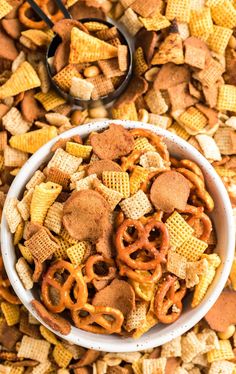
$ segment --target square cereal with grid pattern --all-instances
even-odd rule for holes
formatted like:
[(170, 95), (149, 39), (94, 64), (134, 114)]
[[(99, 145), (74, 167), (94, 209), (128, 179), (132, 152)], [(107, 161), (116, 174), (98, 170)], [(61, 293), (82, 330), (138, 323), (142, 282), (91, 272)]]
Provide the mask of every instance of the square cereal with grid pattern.
[(55, 361), (58, 365), (59, 367), (66, 368), (69, 364), (73, 357), (72, 353), (67, 349), (60, 343), (56, 345), (52, 353), (53, 357)]
[(92, 150), (92, 146), (79, 144), (80, 143), (71, 142), (67, 142), (66, 145), (66, 152), (74, 156), (85, 159), (89, 158)]
[(176, 252), (187, 259), (189, 261), (197, 261), (205, 251), (207, 249), (208, 245), (207, 243), (193, 236), (190, 236), (180, 247), (176, 248)]
[(170, 26), (170, 23), (168, 19), (164, 16), (158, 12), (154, 12), (156, 13), (150, 17), (145, 18), (141, 17), (139, 17), (140, 20), (143, 24), (147, 31), (157, 31), (161, 30)]
[(210, 62), (207, 63), (204, 69), (196, 73), (195, 73), (194, 77), (200, 81), (203, 85), (204, 86), (210, 87), (214, 85), (221, 77), (225, 69), (224, 68), (219, 62), (213, 59), (211, 59)]
[(143, 25), (139, 20), (137, 14), (130, 8), (128, 8), (119, 20), (119, 22), (120, 22), (124, 25), (131, 35), (131, 36), (135, 36), (139, 30), (143, 27)]
[(208, 37), (213, 31), (213, 21), (212, 21), (210, 8), (205, 7), (201, 10), (192, 10), (191, 13), (189, 25), (191, 34), (192, 36), (203, 37)]
[(130, 191), (131, 195), (132, 195), (138, 191), (140, 189), (141, 183), (146, 181), (148, 177), (149, 173), (150, 172), (146, 169), (138, 165), (136, 166), (134, 166), (132, 173), (130, 177)]
[(197, 132), (203, 129), (207, 124), (207, 119), (199, 110), (194, 107), (189, 107), (185, 112), (180, 115), (179, 120), (181, 124), (185, 127), (186, 131), (188, 130), (197, 131)]
[(170, 243), (172, 247), (179, 247), (193, 234), (194, 230), (191, 226), (187, 224), (187, 223), (184, 219), (179, 213), (175, 211), (166, 221), (166, 226), (168, 230), (170, 237)]
[(58, 249), (58, 245), (55, 240), (55, 239), (51, 233), (46, 228), (42, 227), (42, 228), (38, 230), (35, 234), (31, 236), (31, 238), (26, 241), (25, 240), (25, 244), (29, 249), (31, 253), (38, 261), (43, 262), (48, 258)]
[(76, 266), (82, 263), (84, 256), (88, 248), (88, 244), (89, 245), (86, 241), (81, 241), (74, 245), (69, 247), (66, 251), (69, 258), (72, 264), (76, 265)]
[(207, 43), (210, 49), (215, 52), (219, 54), (224, 55), (227, 46), (229, 42), (229, 40), (233, 32), (234, 31), (229, 28), (215, 25), (213, 27), (213, 31), (209, 36), (207, 40)]
[(19, 356), (17, 357), (22, 357), (26, 359), (30, 359), (35, 360), (40, 362), (44, 362), (47, 360), (49, 352), (50, 347), (50, 343), (44, 340), (40, 339), (36, 339), (29, 337), (25, 335), (22, 340), (17, 354)]
[(80, 78), (81, 76), (80, 74), (74, 65), (70, 64), (69, 64), (54, 76), (53, 79), (60, 88), (64, 91), (68, 92), (71, 86), (73, 77), (77, 77)]
[(171, 20), (175, 19), (180, 22), (189, 22), (190, 17), (191, 5), (191, 0), (168, 0), (167, 3), (166, 12), (165, 16), (166, 14), (167, 19)]
[(214, 349), (208, 352), (207, 355), (207, 359), (209, 363), (211, 363), (215, 361), (224, 360), (230, 360), (235, 358), (234, 353), (232, 349), (231, 344), (229, 340), (219, 340), (219, 344), (220, 348), (218, 349)]
[(136, 108), (135, 103), (129, 103), (121, 105), (119, 108), (112, 108), (112, 118), (115, 119), (135, 120), (138, 120), (138, 116)]
[(139, 219), (140, 218), (151, 211), (152, 210), (152, 206), (146, 194), (141, 190), (140, 190), (131, 197), (124, 200), (120, 203), (120, 206), (122, 210), (127, 218), (135, 219)]
[(227, 0), (223, 0), (225, 1), (221, 2), (215, 6), (211, 6), (211, 11), (212, 17), (216, 25), (229, 28), (234, 28), (236, 24), (236, 10), (231, 1)]
[(119, 192), (123, 195), (124, 199), (130, 196), (130, 187), (129, 174), (126, 172), (106, 171), (105, 170), (102, 174), (102, 180), (104, 185)]
[(60, 149), (57, 149), (52, 158), (47, 165), (48, 169), (52, 167), (58, 168), (60, 170), (71, 175), (72, 174), (76, 172), (78, 168), (82, 161), (82, 158), (74, 157), (76, 156), (71, 155), (63, 150), (64, 149), (58, 148)]
[(185, 140), (187, 141), (188, 140), (190, 136), (186, 130), (180, 125), (176, 122), (172, 124), (173, 125), (169, 128), (169, 132), (170, 131), (181, 137)]
[(148, 68), (148, 66), (145, 59), (143, 49), (142, 47), (138, 47), (135, 51), (134, 56), (134, 70), (136, 75), (141, 75), (146, 72), (146, 71)]
[(47, 93), (39, 92), (38, 93), (34, 95), (35, 99), (36, 99), (42, 104), (46, 111), (49, 111), (54, 109), (60, 105), (65, 104), (66, 102), (66, 100), (64, 99), (55, 92), (56, 91), (51, 90)]
[(12, 9), (12, 6), (5, 0), (1, 0), (0, 9), (0, 19), (1, 19), (7, 15)]
[(56, 236), (57, 245), (58, 243), (58, 248), (54, 251), (53, 256), (54, 258), (59, 259), (64, 259), (68, 258), (67, 251), (67, 247), (68, 249), (71, 245), (68, 241), (59, 236), (57, 238)]
[(179, 277), (179, 278), (184, 279), (186, 278), (186, 271), (187, 259), (183, 256), (174, 251), (170, 250), (168, 253), (167, 264), (167, 270), (172, 273)]
[(167, 360), (165, 357), (161, 357), (159, 358), (144, 358), (142, 361), (142, 369), (143, 369), (142, 373), (145, 374), (155, 373), (160, 374), (164, 374), (167, 372), (165, 371)]
[(20, 309), (19, 305), (11, 304), (9, 302), (5, 302), (5, 301), (1, 303), (1, 310), (6, 320), (8, 326), (13, 326), (20, 322)]
[(217, 109), (220, 111), (228, 110), (231, 111), (236, 112), (236, 87), (232, 85), (230, 85), (224, 84), (226, 85), (221, 85), (219, 88), (218, 94), (217, 105)]

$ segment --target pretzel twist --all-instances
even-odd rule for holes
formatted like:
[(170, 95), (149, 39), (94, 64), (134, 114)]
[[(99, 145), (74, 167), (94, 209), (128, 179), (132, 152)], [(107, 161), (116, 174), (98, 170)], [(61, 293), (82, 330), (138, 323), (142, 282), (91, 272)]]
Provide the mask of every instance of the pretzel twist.
[(190, 217), (186, 220), (189, 225), (193, 227), (195, 226), (196, 221), (200, 221), (202, 223), (203, 227), (203, 231), (199, 238), (199, 239), (203, 241), (208, 242), (210, 235), (212, 231), (212, 224), (211, 220), (208, 215), (204, 214), (203, 207), (197, 207), (189, 205), (188, 204), (183, 212), (181, 213), (190, 214)]
[[(73, 310), (77, 310), (83, 307), (87, 300), (88, 295), (87, 286), (83, 277), (80, 266), (75, 267), (70, 263), (63, 260), (58, 260), (49, 268), (43, 279), (42, 284), (42, 298), (45, 305), (48, 310), (54, 313), (58, 313), (62, 312), (66, 308)], [(54, 305), (50, 297), (50, 287), (56, 289), (59, 295), (59, 302)], [(62, 285), (55, 277), (56, 273), (60, 273), (62, 275), (65, 270), (69, 272), (69, 275)], [(73, 291), (76, 299), (75, 303), (71, 297), (71, 291)]]
[(181, 160), (178, 160), (172, 157), (170, 158), (172, 166), (176, 168), (183, 168), (187, 169), (191, 171), (195, 174), (198, 175), (204, 182), (204, 176), (201, 169), (200, 168), (196, 163), (190, 160), (185, 159)]
[(109, 307), (99, 306), (94, 306), (86, 303), (81, 310), (72, 310), (71, 312), (72, 318), (74, 322), (76, 327), (83, 329), (83, 330), (98, 334), (107, 334), (118, 333), (121, 331), (121, 327), (124, 320), (124, 316), (120, 310)]
[[(89, 257), (85, 265), (86, 278), (86, 282), (90, 282), (95, 279), (96, 280), (111, 280), (115, 278), (116, 270), (116, 268), (114, 260), (105, 258), (101, 255), (97, 254)], [(107, 275), (97, 274), (94, 267), (100, 263), (106, 265), (108, 267), (108, 271)]]
[[(28, 4), (26, 0), (19, 8), (19, 19), (22, 24), (29, 28), (37, 29), (40, 30), (45, 28), (46, 26), (45, 22), (42, 20), (37, 21), (30, 18), (27, 14), (31, 8), (30, 4)], [(63, 16), (62, 12), (58, 9), (55, 14), (51, 14), (48, 8), (48, 7), (50, 0), (38, 0), (36, 1), (45, 14), (55, 23), (63, 18)]]
[(130, 279), (139, 283), (156, 283), (161, 278), (162, 274), (162, 268), (160, 263), (158, 264), (154, 270), (155, 271), (150, 270), (147, 272), (151, 275), (145, 274), (145, 275), (132, 269), (126, 265), (121, 261), (118, 260), (119, 270), (120, 275), (122, 276), (126, 276)]
[[(144, 227), (140, 221), (130, 219), (126, 219), (118, 229), (116, 235), (116, 240), (117, 255), (118, 259), (128, 266), (133, 269), (142, 270), (154, 270), (161, 262), (165, 262), (167, 260), (165, 259), (169, 246), (169, 236), (168, 231), (164, 223), (156, 221), (155, 219), (150, 220)], [(137, 236), (135, 241), (130, 244), (125, 245), (125, 234), (129, 228), (134, 228)], [(152, 242), (149, 239), (151, 232), (156, 229), (162, 233), (161, 242), (158, 250), (157, 248), (156, 241)], [(136, 254), (141, 250), (143, 250), (153, 259), (146, 259), (143, 262), (140, 256), (136, 256), (136, 260), (130, 256)]]
[(184, 168), (177, 168), (176, 170), (189, 180), (193, 185), (197, 196), (203, 203), (205, 206), (207, 211), (211, 212), (214, 208), (214, 202), (212, 198), (208, 192), (205, 188), (205, 184), (203, 180), (196, 174), (189, 170)]
[[(186, 293), (186, 286), (182, 285), (179, 290), (175, 291), (175, 282), (178, 278), (174, 276), (168, 275), (167, 277), (159, 286), (156, 293), (154, 303), (154, 310), (157, 317), (160, 322), (165, 324), (169, 324), (175, 322), (179, 317), (182, 311), (182, 300)], [(175, 305), (175, 310), (172, 309)]]
[(162, 137), (159, 136), (152, 132), (148, 130), (140, 129), (131, 129), (130, 132), (134, 137), (146, 137), (150, 142), (156, 149), (157, 151), (163, 159), (165, 161), (169, 162), (169, 153), (166, 144), (162, 141)]
[(130, 155), (126, 157), (122, 157), (121, 160), (121, 168), (124, 172), (128, 170), (132, 170), (137, 162), (139, 161), (141, 155), (145, 153), (145, 151), (143, 150), (134, 150)]

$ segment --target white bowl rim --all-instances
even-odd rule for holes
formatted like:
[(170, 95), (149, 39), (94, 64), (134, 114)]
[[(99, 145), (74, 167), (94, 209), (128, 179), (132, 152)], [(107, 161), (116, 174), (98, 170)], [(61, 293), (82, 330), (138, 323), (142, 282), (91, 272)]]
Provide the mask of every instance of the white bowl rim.
[(32, 175), (32, 173), (28, 173), (32, 166), (37, 164), (37, 158), (44, 153), (44, 158), (54, 143), (61, 138), (67, 138), (75, 135), (86, 134), (94, 130), (98, 131), (106, 128), (110, 123), (120, 124), (127, 127), (141, 128), (150, 130), (167, 139), (175, 142), (182, 148), (192, 153), (194, 157), (197, 157), (202, 166), (206, 169), (209, 174), (214, 175), (215, 183), (223, 201), (226, 212), (228, 245), (226, 260), (217, 285), (213, 290), (209, 298), (205, 298), (197, 308), (194, 308), (195, 314), (183, 325), (179, 326), (175, 329), (171, 329), (172, 324), (166, 333), (161, 334), (157, 333), (157, 336), (151, 339), (148, 338), (148, 332), (140, 339), (124, 338), (109, 336), (103, 336), (86, 332), (72, 327), (70, 334), (65, 336), (55, 331), (44, 322), (37, 314), (35, 310), (30, 303), (33, 299), (29, 291), (25, 290), (15, 270), (7, 250), (8, 244), (13, 237), (9, 231), (4, 212), (2, 216), (1, 231), (2, 255), (7, 274), (15, 292), (25, 306), (36, 319), (50, 330), (62, 338), (77, 345), (92, 349), (109, 352), (125, 352), (138, 351), (159, 346), (183, 334), (190, 329), (203, 318), (216, 301), (224, 287), (230, 272), (234, 256), (235, 240), (235, 231), (234, 218), (231, 204), (226, 190), (220, 178), (214, 169), (204, 156), (200, 153), (191, 145), (176, 135), (168, 131), (149, 124), (136, 121), (122, 120), (116, 120), (108, 119), (89, 123), (69, 130), (57, 136), (43, 146), (29, 158), (15, 178), (9, 189), (7, 197), (14, 197), (18, 196), (25, 185), (25, 174)]

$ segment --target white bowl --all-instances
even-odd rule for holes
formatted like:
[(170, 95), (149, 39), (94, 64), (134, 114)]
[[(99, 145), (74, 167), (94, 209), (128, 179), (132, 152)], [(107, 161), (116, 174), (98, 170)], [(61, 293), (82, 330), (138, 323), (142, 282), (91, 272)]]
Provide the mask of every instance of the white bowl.
[[(126, 352), (146, 349), (161, 345), (184, 333), (192, 327), (208, 312), (219, 296), (227, 280), (230, 270), (234, 255), (235, 241), (234, 222), (232, 210), (228, 195), (221, 180), (208, 161), (192, 146), (185, 141), (170, 132), (160, 129), (155, 126), (132, 121), (107, 120), (84, 125), (70, 130), (60, 135), (39, 149), (25, 164), (14, 180), (8, 192), (8, 197), (15, 197), (20, 199), (24, 190), (26, 184), (33, 174), (51, 155), (50, 150), (53, 144), (60, 138), (65, 138), (76, 135), (86, 136), (92, 131), (97, 131), (107, 128), (110, 123), (122, 124), (125, 128), (141, 128), (150, 130), (164, 137), (171, 155), (181, 158), (186, 158), (192, 160), (198, 164), (202, 170), (206, 179), (207, 187), (215, 202), (215, 207), (212, 217), (216, 229), (218, 240), (216, 252), (218, 252), (222, 260), (221, 266), (218, 269), (214, 280), (201, 304), (196, 308), (192, 309), (190, 305), (190, 299), (186, 300), (183, 312), (179, 319), (174, 323), (170, 325), (159, 324), (153, 328), (137, 340), (130, 338), (122, 338), (118, 336), (107, 336), (94, 334), (72, 327), (70, 334), (66, 336), (62, 336), (55, 331), (54, 333), (75, 344), (94, 349), (111, 352)], [(3, 214), (1, 230), (2, 252), (5, 267), (11, 283), (17, 295), (28, 310), (44, 325), (48, 328), (53, 331), (36, 313), (30, 303), (37, 293), (34, 290), (26, 291), (23, 286), (15, 270), (16, 257), (11, 235), (4, 214)]]

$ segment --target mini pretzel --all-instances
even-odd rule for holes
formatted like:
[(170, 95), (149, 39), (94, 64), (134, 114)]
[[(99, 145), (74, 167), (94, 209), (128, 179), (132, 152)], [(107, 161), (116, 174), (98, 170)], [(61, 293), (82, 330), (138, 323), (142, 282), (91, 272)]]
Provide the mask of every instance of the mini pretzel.
[(76, 327), (81, 328), (84, 330), (94, 333), (101, 334), (107, 334), (118, 333), (121, 331), (121, 327), (124, 319), (122, 312), (116, 309), (109, 307), (98, 306), (94, 306), (86, 303), (82, 309), (77, 311), (73, 310), (71, 311), (72, 317)]
[(134, 150), (130, 155), (126, 157), (122, 157), (121, 160), (121, 168), (123, 171), (132, 170), (134, 166), (139, 160), (141, 155), (145, 153), (145, 150)]
[(128, 278), (133, 280), (139, 283), (154, 283), (158, 281), (161, 278), (162, 274), (162, 268), (160, 263), (158, 264), (157, 265), (152, 274), (150, 270), (149, 271), (150, 275), (144, 275), (132, 269), (126, 265), (121, 261), (118, 260), (119, 270), (120, 275), (123, 276), (127, 276)]
[(4, 267), (3, 263), (2, 256), (0, 256), (0, 297), (12, 304), (21, 304), (21, 303), (17, 296), (12, 293), (9, 288), (10, 286), (10, 282), (8, 279), (4, 278), (3, 273)]
[[(19, 19), (22, 24), (29, 28), (40, 29), (44, 29), (46, 26), (45, 22), (41, 20), (39, 21), (35, 21), (27, 16), (27, 13), (31, 7), (26, 1), (20, 6), (19, 11)], [(48, 5), (50, 1), (51, 0), (39, 0), (37, 1), (36, 1), (45, 14), (55, 23), (64, 17), (63, 16), (63, 15), (59, 9), (54, 15), (49, 12)]]
[(181, 211), (181, 213), (188, 214), (191, 216), (186, 220), (189, 225), (193, 227), (196, 221), (199, 220), (202, 222), (203, 226), (203, 230), (202, 235), (198, 238), (203, 241), (208, 242), (212, 229), (212, 223), (210, 219), (204, 212), (204, 208), (202, 207), (198, 207), (190, 205), (187, 205), (184, 211)]
[(151, 219), (155, 219), (156, 221), (160, 221), (161, 223), (164, 213), (163, 211), (158, 211), (156, 212), (150, 216), (144, 217), (146, 216), (141, 217), (139, 220), (142, 224), (146, 225)]
[[(117, 230), (119, 226), (124, 222), (125, 218), (124, 212), (120, 211), (119, 212), (117, 215), (115, 224), (116, 228)], [(129, 243), (130, 243), (134, 242), (136, 238), (135, 238), (130, 234), (127, 232), (125, 232), (124, 235), (124, 240)]]
[[(111, 259), (107, 259), (105, 258), (101, 255), (97, 254), (89, 257), (85, 265), (86, 279), (87, 282), (90, 282), (95, 279), (96, 280), (110, 280), (114, 279), (116, 273), (116, 269), (115, 262)], [(107, 265), (109, 270), (108, 269), (108, 274), (104, 275), (97, 274), (95, 270), (95, 265), (99, 263), (102, 263)]]
[[(54, 313), (60, 313), (66, 308), (73, 310), (77, 310), (83, 307), (87, 300), (88, 294), (87, 287), (79, 266), (75, 267), (70, 263), (63, 260), (58, 260), (49, 268), (43, 279), (42, 284), (42, 298), (45, 305), (48, 310)], [(52, 302), (50, 295), (50, 287), (51, 287), (57, 290), (59, 294), (59, 301), (55, 306)], [(62, 285), (55, 277), (56, 273), (60, 273), (62, 275), (65, 270), (69, 272), (69, 275)], [(74, 283), (76, 283), (74, 293), (76, 300), (74, 303), (72, 299), (71, 294), (72, 288), (74, 287)]]
[[(118, 256), (118, 258), (131, 268), (133, 269), (146, 270), (151, 270), (155, 269), (161, 262), (165, 262), (165, 257), (169, 247), (169, 236), (168, 231), (164, 223), (154, 220), (150, 220), (144, 227), (140, 221), (130, 219), (126, 219), (123, 223), (118, 229), (116, 235), (116, 245)], [(149, 237), (152, 230), (155, 229), (160, 230), (162, 234), (161, 241), (159, 250), (157, 249), (153, 242), (150, 242)], [(129, 228), (134, 228), (137, 233), (137, 239), (133, 242), (127, 246), (124, 244), (125, 240), (125, 234)], [(149, 255), (151, 254), (152, 258), (151, 260), (143, 261), (137, 257), (136, 259), (131, 258), (131, 255), (138, 251), (144, 249)]]
[[(175, 282), (178, 278), (174, 276), (168, 275), (166, 279), (159, 286), (155, 296), (154, 305), (154, 310), (157, 317), (160, 322), (167, 324), (172, 323), (178, 319), (182, 311), (182, 300), (186, 293), (186, 286), (181, 286), (179, 290), (175, 291)], [(172, 307), (175, 306), (175, 310), (170, 312), (170, 308), (174, 308)]]
[(206, 191), (204, 182), (199, 176), (195, 174), (191, 171), (184, 168), (177, 168), (176, 170), (187, 178), (193, 185), (196, 192), (196, 195), (202, 200), (206, 207), (206, 208), (210, 213), (214, 208), (214, 202), (209, 193)]
[(190, 160), (185, 159), (181, 160), (177, 160), (177, 159), (171, 157), (170, 159), (171, 161), (172, 166), (173, 166), (176, 168), (180, 168), (182, 167), (187, 169), (191, 171), (195, 174), (199, 176), (202, 180), (204, 180), (204, 176), (201, 170), (198, 165), (194, 162)]
[(146, 137), (150, 142), (156, 149), (160, 155), (165, 161), (169, 162), (169, 153), (167, 147), (162, 141), (162, 137), (159, 136), (148, 130), (140, 129), (131, 129), (130, 132), (134, 137)]

